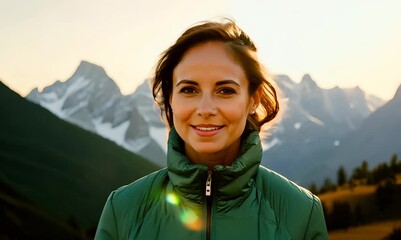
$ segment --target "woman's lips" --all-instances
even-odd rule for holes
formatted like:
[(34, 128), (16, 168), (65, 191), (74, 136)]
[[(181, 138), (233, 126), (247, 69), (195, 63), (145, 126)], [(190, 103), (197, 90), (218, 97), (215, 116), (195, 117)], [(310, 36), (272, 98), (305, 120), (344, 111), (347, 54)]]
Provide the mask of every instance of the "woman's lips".
[(216, 130), (222, 128), (220, 127), (194, 127), (197, 129), (201, 131), (211, 131)]
[(197, 125), (195, 126), (191, 126), (194, 130), (197, 135), (204, 137), (209, 136), (213, 136), (219, 133), (220, 131), (224, 126), (208, 125)]

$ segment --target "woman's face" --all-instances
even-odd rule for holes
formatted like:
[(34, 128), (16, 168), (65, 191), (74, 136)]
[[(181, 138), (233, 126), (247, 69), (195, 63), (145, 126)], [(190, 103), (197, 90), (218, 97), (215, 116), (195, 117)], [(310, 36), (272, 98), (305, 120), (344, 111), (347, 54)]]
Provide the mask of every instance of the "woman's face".
[(186, 154), (193, 161), (199, 161), (210, 165), (217, 164), (224, 164), (224, 159), (237, 157), (240, 147), (240, 140), (246, 124), (247, 117), (256, 107), (258, 103), (256, 97), (250, 97), (248, 91), (249, 82), (241, 66), (228, 55), (224, 42), (208, 42), (191, 48), (184, 54), (182, 59), (173, 71), (173, 84), (170, 102), (172, 108), (174, 127), (185, 143)]

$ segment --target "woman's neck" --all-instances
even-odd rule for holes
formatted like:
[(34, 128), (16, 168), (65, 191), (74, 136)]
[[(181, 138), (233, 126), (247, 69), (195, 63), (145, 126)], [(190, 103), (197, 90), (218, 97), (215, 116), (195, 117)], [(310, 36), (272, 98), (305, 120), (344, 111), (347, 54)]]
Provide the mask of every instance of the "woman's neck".
[(229, 166), (230, 165), (238, 158), (240, 150), (240, 145), (241, 141), (236, 141), (238, 142), (235, 142), (227, 148), (223, 150), (218, 152), (208, 153), (201, 153), (196, 151), (188, 145), (186, 143), (185, 148), (185, 152), (187, 156), (193, 163), (206, 165), (210, 167), (217, 165)]

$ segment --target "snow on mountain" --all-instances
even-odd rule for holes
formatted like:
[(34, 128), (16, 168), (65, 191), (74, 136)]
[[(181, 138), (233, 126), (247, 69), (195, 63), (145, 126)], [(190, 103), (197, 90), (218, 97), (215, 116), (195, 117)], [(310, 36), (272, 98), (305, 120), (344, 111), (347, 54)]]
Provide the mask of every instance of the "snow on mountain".
[(56, 83), (44, 89), (42, 93), (38, 93), (37, 89), (32, 91), (27, 97), (27, 99), (37, 103), (46, 108), (61, 118), (76, 124), (88, 130), (95, 132), (96, 130), (93, 120), (100, 117), (121, 95), (119, 88), (110, 77), (109, 78), (103, 68), (87, 62), (83, 61), (71, 78), (64, 82), (57, 81)]
[[(26, 98), (31, 101), (39, 104), (52, 112), (59, 117), (100, 135), (111, 140), (124, 147), (145, 157), (162, 166), (166, 165), (164, 156), (166, 151), (165, 138), (165, 127), (161, 121), (159, 111), (153, 102), (149, 83), (145, 80), (143, 84), (131, 95), (123, 96), (114, 81), (108, 76), (103, 68), (85, 61), (82, 61), (76, 71), (69, 79), (64, 82), (58, 81), (52, 85), (47, 87), (40, 93), (36, 88)], [(157, 146), (148, 147), (149, 143)], [(151, 148), (153, 152), (146, 152)]]
[[(334, 142), (335, 148), (321, 149), (318, 154), (320, 161), (315, 164), (309, 164), (309, 169), (305, 171), (303, 181), (309, 181), (308, 184), (312, 182), (321, 182), (328, 177), (334, 180), (336, 171), (342, 165), (349, 174), (355, 167), (360, 165), (362, 161), (366, 160), (369, 166), (373, 167), (390, 159), (393, 154), (401, 155), (401, 85), (393, 99), (384, 104), (369, 115), (357, 129), (349, 133), (341, 139)], [(304, 157), (303, 161), (306, 162), (318, 153), (313, 152), (309, 155)]]
[[(35, 88), (26, 98), (43, 106), (62, 118), (114, 141), (118, 144), (151, 160), (161, 166), (166, 166), (165, 156), (167, 133), (166, 127), (162, 122), (158, 108), (154, 103), (149, 83), (145, 80), (132, 94), (123, 96), (114, 81), (108, 77), (103, 68), (87, 62), (83, 61), (71, 78), (64, 82), (58, 81), (40, 92)], [(322, 149), (340, 149), (343, 145), (343, 137), (358, 128), (368, 116), (385, 102), (374, 96), (368, 95), (359, 88), (342, 89), (338, 87), (330, 89), (321, 89), (307, 73), (298, 84), (285, 75), (275, 75), (275, 80), (286, 100), (281, 102), (282, 105), (286, 104), (285, 111), (280, 122), (270, 130), (271, 136), (263, 142), (265, 153), (263, 157), (262, 164), (283, 174), (294, 180), (303, 181), (300, 169), (306, 166), (311, 168), (321, 161), (319, 154), (313, 154)]]
[(125, 133), (128, 128), (130, 122), (126, 121), (119, 125), (115, 127), (112, 126), (112, 123), (108, 122), (102, 122), (102, 118), (99, 118), (94, 120), (95, 127), (96, 131), (98, 134), (115, 142), (119, 145), (124, 145)]
[[(286, 103), (285, 111), (280, 122), (276, 128), (271, 129), (271, 136), (263, 146), (270, 146), (265, 149), (262, 164), (279, 172), (297, 181), (302, 181), (299, 169), (307, 165), (312, 165), (316, 162), (320, 162), (319, 155), (314, 155), (306, 161), (299, 161), (306, 156), (310, 156), (310, 152), (316, 152), (320, 149), (333, 148), (337, 148), (341, 143), (340, 139), (352, 131), (358, 128), (369, 115), (376, 109), (384, 103), (384, 101), (366, 94), (358, 87), (350, 89), (343, 89), (336, 87), (329, 89), (323, 89), (319, 87), (310, 75), (306, 74), (298, 84), (293, 81), (287, 76), (283, 75), (276, 76), (275, 80), (287, 100)], [(280, 139), (280, 144), (273, 144), (277, 142), (275, 139)]]

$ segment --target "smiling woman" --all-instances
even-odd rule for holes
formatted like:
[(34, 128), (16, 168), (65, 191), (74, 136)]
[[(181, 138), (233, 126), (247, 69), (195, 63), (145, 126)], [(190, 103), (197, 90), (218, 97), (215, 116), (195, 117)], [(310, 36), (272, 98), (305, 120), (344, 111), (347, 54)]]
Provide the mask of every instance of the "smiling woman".
[(173, 46), (166, 50), (157, 64), (153, 85), (153, 94), (170, 128), (167, 161), (167, 168), (161, 170), (114, 191), (107, 201), (100, 220), (95, 239), (269, 239), (327, 239), (327, 232), (320, 200), (310, 192), (272, 171), (260, 166), (262, 150), (259, 134), (263, 125), (275, 118), (279, 108), (276, 91), (264, 72), (256, 57), (256, 48), (250, 39), (234, 22), (228, 20), (221, 22), (208, 22), (197, 25), (186, 31)]
[(173, 123), (176, 130), (185, 143), (186, 154), (195, 163), (200, 163), (210, 166), (219, 165), (230, 165), (238, 155), (240, 147), (241, 136), (244, 131), (248, 115), (256, 109), (259, 104), (259, 94), (254, 94), (251, 98), (248, 93), (249, 84), (246, 76), (240, 65), (233, 60), (227, 53), (224, 43), (215, 41), (202, 44), (193, 47), (186, 52), (179, 64), (175, 67), (173, 75), (173, 86), (170, 103), (173, 110)]

